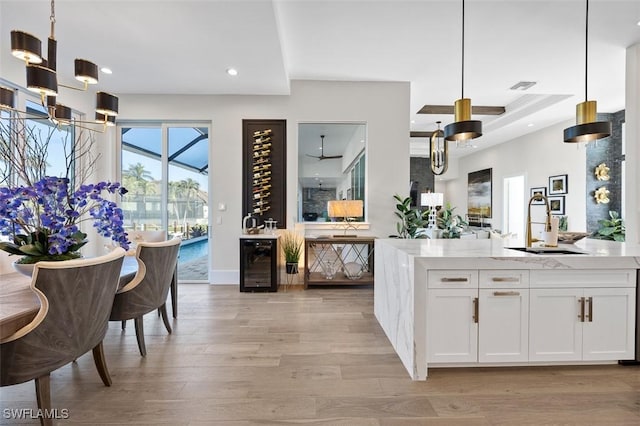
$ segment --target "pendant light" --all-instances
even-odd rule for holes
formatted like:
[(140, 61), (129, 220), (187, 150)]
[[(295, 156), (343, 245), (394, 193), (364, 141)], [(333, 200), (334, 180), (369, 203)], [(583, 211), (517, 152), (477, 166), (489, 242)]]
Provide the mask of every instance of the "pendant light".
[(585, 101), (576, 105), (576, 125), (565, 129), (564, 132), (564, 143), (583, 142), (588, 142), (607, 137), (611, 134), (611, 122), (597, 122), (597, 103), (595, 100), (589, 101), (587, 96), (588, 78), (588, 28), (589, 0), (586, 0), (585, 33)]
[(448, 141), (465, 141), (482, 136), (482, 122), (478, 120), (471, 120), (471, 99), (464, 97), (464, 47), (465, 39), (464, 35), (465, 9), (465, 1), (462, 0), (462, 95), (461, 99), (456, 100), (454, 106), (454, 122), (444, 127), (444, 139)]
[(441, 175), (447, 171), (448, 165), (448, 143), (444, 138), (444, 133), (440, 127), (441, 122), (437, 121), (437, 130), (433, 132), (429, 140), (430, 162), (431, 171), (435, 175)]
[[(26, 66), (26, 85), (27, 89), (40, 95), (42, 104), (47, 110), (49, 119), (57, 124), (64, 124), (95, 123), (91, 121), (81, 121), (72, 118), (72, 109), (57, 102), (59, 86), (71, 89), (84, 91), (88, 90), (88, 85), (98, 84), (98, 69), (97, 65), (85, 59), (75, 59), (74, 64), (75, 78), (82, 83), (83, 87), (68, 86), (57, 82), (57, 41), (55, 37), (55, 26), (56, 22), (55, 9), (55, 0), (50, 0), (50, 33), (47, 43), (47, 58), (43, 57), (41, 42), (37, 37), (20, 30), (12, 30), (10, 39), (12, 55), (20, 60), (24, 61)], [(104, 117), (103, 128), (113, 123), (118, 113), (118, 97), (105, 92), (96, 92), (96, 107), (97, 117)], [(2, 87), (0, 91), (0, 109), (13, 111), (17, 113), (27, 114), (26, 112), (18, 111), (13, 107), (13, 89)], [(88, 128), (92, 130), (101, 131), (97, 129)], [(8, 119), (14, 119), (11, 115)]]

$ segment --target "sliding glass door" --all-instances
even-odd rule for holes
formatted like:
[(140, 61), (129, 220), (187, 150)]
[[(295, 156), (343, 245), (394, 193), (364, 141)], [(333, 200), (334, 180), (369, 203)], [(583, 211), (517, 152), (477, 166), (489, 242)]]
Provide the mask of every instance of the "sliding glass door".
[(126, 226), (131, 230), (166, 230), (168, 237), (179, 237), (183, 240), (179, 256), (178, 278), (182, 281), (207, 281), (209, 260), (208, 160), (209, 128), (207, 124), (193, 125), (165, 123), (150, 124), (120, 125), (121, 160), (120, 165), (123, 185), (130, 191), (125, 195), (123, 206)]

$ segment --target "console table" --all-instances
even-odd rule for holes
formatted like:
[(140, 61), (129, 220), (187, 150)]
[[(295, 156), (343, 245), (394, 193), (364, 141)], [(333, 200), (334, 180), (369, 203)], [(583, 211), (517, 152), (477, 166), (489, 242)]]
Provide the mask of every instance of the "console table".
[(305, 237), (304, 286), (306, 288), (311, 285), (365, 285), (374, 283), (374, 247), (375, 237), (343, 237), (322, 236), (318, 237)]

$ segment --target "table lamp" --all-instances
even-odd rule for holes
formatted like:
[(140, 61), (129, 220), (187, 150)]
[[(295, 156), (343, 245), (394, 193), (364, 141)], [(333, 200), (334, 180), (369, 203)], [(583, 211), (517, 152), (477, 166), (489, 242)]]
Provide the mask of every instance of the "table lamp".
[(363, 216), (363, 200), (329, 200), (327, 206), (328, 216), (332, 218), (343, 218), (344, 231), (344, 235), (334, 235), (334, 237), (354, 237), (357, 235), (346, 235), (348, 228), (358, 229), (351, 222), (355, 218)]
[(420, 202), (421, 206), (429, 207), (430, 211), (429, 212), (428, 227), (435, 229), (436, 227), (436, 207), (441, 207), (443, 204), (443, 193), (424, 192), (426, 193), (421, 193)]

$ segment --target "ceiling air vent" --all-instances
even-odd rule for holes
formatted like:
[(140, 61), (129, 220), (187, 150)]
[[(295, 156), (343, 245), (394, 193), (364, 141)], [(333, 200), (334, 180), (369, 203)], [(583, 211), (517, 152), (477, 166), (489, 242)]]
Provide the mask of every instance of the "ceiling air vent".
[(514, 85), (509, 88), (511, 90), (518, 90), (523, 91), (528, 89), (536, 84), (536, 82), (530, 81), (520, 81)]

